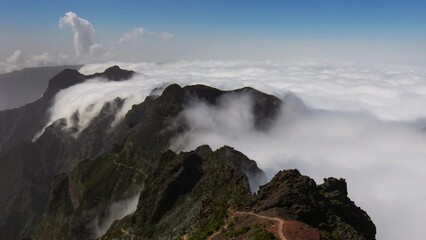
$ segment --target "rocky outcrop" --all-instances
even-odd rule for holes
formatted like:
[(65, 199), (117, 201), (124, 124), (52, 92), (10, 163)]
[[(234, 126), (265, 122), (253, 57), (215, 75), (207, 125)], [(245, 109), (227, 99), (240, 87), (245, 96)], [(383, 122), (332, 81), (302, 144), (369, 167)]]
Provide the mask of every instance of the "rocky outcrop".
[(259, 200), (256, 207), (256, 211), (265, 211), (273, 209), (278, 212), (280, 217), (301, 221), (321, 230), (326, 238), (337, 239), (375, 239), (376, 230), (375, 226), (368, 215), (362, 209), (358, 207), (348, 198), (345, 179), (326, 178), (324, 183), (318, 186), (313, 179), (302, 175), (296, 170), (285, 170), (278, 172), (271, 182), (260, 188), (259, 193)]
[[(318, 185), (311, 178), (302, 175), (296, 170), (282, 170), (267, 184), (261, 187), (256, 195), (249, 190), (248, 168), (251, 172), (263, 173), (254, 162), (232, 148), (225, 146), (215, 151), (204, 145), (191, 152), (182, 152), (178, 154), (168, 150), (151, 162), (152, 170), (145, 173), (144, 187), (139, 196), (139, 201), (135, 213), (114, 222), (102, 239), (122, 239), (136, 237), (144, 239), (180, 239), (186, 236), (192, 239), (228, 239), (232, 237), (254, 238), (262, 236), (266, 239), (274, 239), (279, 235), (273, 224), (284, 224), (286, 239), (317, 239), (375, 239), (375, 227), (368, 215), (348, 198), (346, 184), (343, 179), (327, 178), (323, 184)], [(63, 194), (60, 190), (54, 190), (49, 206), (50, 210), (37, 229), (35, 237), (39, 239), (47, 233), (55, 233), (60, 235), (48, 235), (55, 239), (67, 232), (67, 239), (87, 239), (90, 235), (89, 228), (75, 228), (73, 232), (65, 229), (70, 226), (89, 226), (91, 217), (80, 217), (78, 213), (100, 211), (103, 199), (96, 196), (103, 194), (104, 199), (112, 199), (112, 189), (107, 191), (111, 175), (107, 172), (100, 175), (94, 170), (86, 169), (86, 183), (98, 179), (95, 184), (88, 188), (87, 183), (74, 184), (76, 189), (92, 189), (96, 194), (73, 193), (68, 185), (67, 199), (60, 205), (55, 201), (62, 198)], [(107, 161), (96, 159), (90, 164), (99, 168), (110, 166), (111, 160)], [(135, 185), (134, 181), (127, 181), (127, 185), (121, 185), (122, 190)], [(74, 175), (81, 171), (79, 167), (68, 176), (68, 180)], [(127, 168), (115, 168), (115, 171), (129, 173)], [(138, 162), (131, 163), (139, 169), (146, 169)], [(73, 197), (78, 199), (72, 210)], [(68, 206), (68, 212), (58, 206)], [(56, 188), (65, 188), (64, 185), (58, 184)], [(92, 205), (82, 204), (89, 201)], [(62, 222), (59, 226), (52, 223)], [(122, 179), (117, 176), (112, 179)], [(282, 222), (275, 222), (278, 218)], [(84, 162), (79, 165), (89, 164)], [(103, 189), (101, 194), (98, 189)]]
[(124, 81), (130, 79), (135, 73), (134, 71), (124, 70), (119, 67), (120, 66), (115, 65), (107, 69), (102, 73), (96, 73), (92, 75), (86, 76), (86, 78), (97, 78), (95, 77), (104, 78), (113, 81)]
[[(216, 151), (207, 151), (202, 154), (197, 154), (201, 149), (191, 152), (176, 154), (170, 151), (163, 154), (158, 161), (157, 167), (146, 180), (146, 184), (140, 195), (138, 207), (134, 214), (114, 223), (106, 235), (101, 239), (119, 238), (123, 236), (122, 228), (130, 235), (151, 239), (177, 239), (186, 234), (190, 234), (192, 239), (205, 239), (221, 226), (226, 218), (228, 209), (233, 208), (240, 208), (252, 204), (255, 198), (249, 191), (248, 177), (231, 161), (237, 156), (230, 147), (225, 147)], [(262, 172), (252, 162), (241, 160), (240, 166), (256, 168), (256, 172)], [(225, 149), (231, 152), (225, 156)], [(204, 150), (209, 150), (203, 145)]]

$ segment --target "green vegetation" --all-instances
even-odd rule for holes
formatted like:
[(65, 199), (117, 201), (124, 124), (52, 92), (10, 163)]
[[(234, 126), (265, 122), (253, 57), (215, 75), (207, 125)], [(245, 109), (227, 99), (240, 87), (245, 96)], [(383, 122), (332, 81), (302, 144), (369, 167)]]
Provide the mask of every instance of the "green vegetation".
[(232, 229), (227, 232), (226, 235), (229, 238), (234, 238), (251, 230), (251, 227), (249, 226), (243, 226), (241, 227), (240, 227), (236, 229)]
[(322, 231), (322, 233), (325, 239), (330, 240), (342, 240), (342, 238), (338, 236), (335, 232), (331, 232), (333, 233), (326, 231)]
[(274, 240), (276, 239), (274, 235), (271, 233), (262, 228), (258, 227), (257, 227), (253, 229), (250, 236), (251, 236), (251, 239), (256, 240)]

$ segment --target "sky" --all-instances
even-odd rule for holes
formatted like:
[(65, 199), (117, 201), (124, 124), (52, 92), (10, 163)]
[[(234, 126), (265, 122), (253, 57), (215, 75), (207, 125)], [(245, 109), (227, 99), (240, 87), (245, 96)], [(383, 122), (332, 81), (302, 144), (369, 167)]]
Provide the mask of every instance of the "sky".
[[(424, 44), (426, 37), (426, 1), (416, 0), (363, 0), (351, 1), (329, 0), (267, 0), (263, 1), (243, 0), (162, 0), (140, 1), (97, 0), (49, 1), (14, 0), (10, 1), (0, 0), (0, 67), (2, 72), (14, 70), (27, 66), (50, 65), (72, 63), (102, 62), (107, 60), (169, 62), (184, 60), (236, 59), (259, 60), (328, 59), (363, 62), (388, 63), (425, 66), (426, 62), (426, 48)], [(73, 41), (75, 33), (70, 23), (60, 24), (60, 19), (71, 11), (77, 18), (88, 22), (91, 28), (89, 45), (80, 49), (85, 54), (79, 53)], [(120, 39), (127, 33), (130, 39), (120, 43)]]

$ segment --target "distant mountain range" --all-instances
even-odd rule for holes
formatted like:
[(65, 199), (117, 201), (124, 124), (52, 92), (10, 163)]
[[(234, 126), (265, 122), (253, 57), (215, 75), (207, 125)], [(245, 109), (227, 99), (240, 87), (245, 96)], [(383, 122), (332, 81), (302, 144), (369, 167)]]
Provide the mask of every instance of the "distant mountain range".
[(262, 130), (266, 122), (274, 119), (283, 103), (279, 98), (248, 88), (225, 91), (202, 85), (182, 86), (173, 84), (165, 88), (160, 95), (150, 95), (142, 102), (133, 106), (122, 121), (111, 127), (117, 112), (121, 109), (124, 99), (117, 98), (105, 105), (97, 117), (77, 135), (72, 134), (73, 129), (64, 129), (64, 120), (58, 120), (46, 128), (42, 135), (33, 142), (33, 136), (48, 123), (48, 111), (56, 94), (61, 90), (95, 77), (102, 77), (111, 81), (125, 81), (135, 73), (114, 66), (102, 73), (86, 76), (73, 69), (64, 70), (49, 80), (41, 98), (17, 109), (0, 111), (0, 201), (0, 239), (289, 239), (375, 239), (376, 229), (369, 216), (348, 198), (345, 179), (328, 178), (318, 186), (313, 179), (302, 175), (295, 169), (281, 171), (255, 194), (249, 190), (253, 179), (265, 179), (265, 173), (241, 152), (227, 145), (214, 151), (206, 144), (190, 151), (177, 153), (169, 150), (170, 140), (187, 129), (189, 122), (183, 121), (169, 122), (182, 112), (189, 102), (196, 100), (215, 106), (221, 98), (233, 95), (249, 95), (253, 101), (252, 109), (257, 127)]
[(0, 74), (0, 110), (10, 109), (20, 107), (26, 104), (34, 101), (41, 97), (42, 94), (46, 88), (50, 79), (60, 72), (65, 69), (77, 69), (81, 67), (77, 65), (69, 65), (67, 66), (37, 67), (33, 68), (28, 68), (18, 71), (10, 73)]

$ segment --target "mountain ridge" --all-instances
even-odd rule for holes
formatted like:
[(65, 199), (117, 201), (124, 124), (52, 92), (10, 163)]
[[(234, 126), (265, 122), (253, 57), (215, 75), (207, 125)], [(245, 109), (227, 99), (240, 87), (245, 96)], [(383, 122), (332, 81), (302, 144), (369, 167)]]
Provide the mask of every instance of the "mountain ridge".
[[(133, 106), (121, 121), (111, 128), (115, 115), (125, 100), (118, 98), (106, 104), (98, 116), (76, 136), (71, 136), (72, 130), (64, 131), (64, 120), (55, 121), (35, 142), (19, 139), (17, 145), (0, 152), (1, 178), (0, 190), (5, 193), (12, 185), (15, 192), (0, 197), (0, 202), (8, 208), (1, 208), (0, 230), (2, 239), (22, 239), (27, 236), (33, 239), (82, 239), (119, 237), (125, 239), (135, 235), (153, 239), (188, 237), (192, 239), (204, 239), (223, 229), (218, 237), (228, 234), (238, 236), (239, 228), (224, 229), (224, 223), (233, 216), (228, 212), (234, 209), (247, 212), (272, 211), (279, 217), (297, 221), (326, 239), (331, 236), (349, 239), (374, 239), (375, 227), (368, 215), (354, 205), (347, 196), (346, 185), (340, 180), (330, 179), (320, 186), (289, 169), (277, 175), (296, 187), (289, 191), (273, 180), (260, 189), (257, 196), (250, 189), (251, 179), (266, 178), (264, 173), (255, 162), (231, 147), (226, 146), (214, 151), (209, 146), (200, 146), (192, 151), (176, 153), (169, 150), (171, 139), (187, 129), (189, 123), (182, 120), (175, 121), (177, 117), (192, 101), (201, 101), (214, 106), (218, 104), (221, 98), (237, 95), (249, 95), (255, 126), (261, 131), (265, 130), (278, 114), (283, 101), (274, 96), (265, 94), (252, 88), (246, 88), (224, 91), (203, 85), (181, 86), (173, 84), (164, 89), (161, 95), (148, 97), (142, 102)], [(71, 70), (56, 76), (46, 91), (43, 98), (50, 99), (62, 89), (85, 81), (86, 76)], [(114, 222), (111, 217), (114, 204), (138, 197), (138, 204), (134, 213)], [(253, 234), (272, 234), (266, 225), (258, 227), (249, 225), (236, 219), (237, 226), (248, 230), (239, 235), (246, 236)], [(135, 73), (114, 67), (104, 75), (112, 77), (121, 72), (124, 80)], [(346, 210), (355, 211), (356, 222), (348, 221)], [(300, 201), (292, 195), (295, 191), (299, 195), (315, 201)], [(275, 203), (270, 200), (272, 196), (288, 196)], [(112, 224), (105, 232), (99, 233), (99, 228)], [(300, 179), (309, 183), (307, 188), (298, 183)], [(283, 208), (282, 203), (296, 208)], [(299, 210), (314, 209), (314, 213)], [(46, 111), (47, 107), (39, 110), (39, 114)], [(344, 229), (351, 229), (347, 236)], [(316, 201), (322, 202), (318, 208)], [(332, 203), (343, 203), (336, 206)]]
[(82, 65), (67, 65), (63, 66), (37, 67), (31, 68), (27, 68), (17, 71), (9, 73), (0, 74), (0, 111), (22, 107), (23, 106), (38, 99), (46, 89), (49, 80), (64, 69), (79, 69)]

